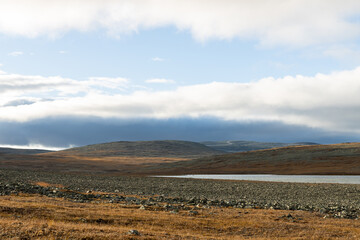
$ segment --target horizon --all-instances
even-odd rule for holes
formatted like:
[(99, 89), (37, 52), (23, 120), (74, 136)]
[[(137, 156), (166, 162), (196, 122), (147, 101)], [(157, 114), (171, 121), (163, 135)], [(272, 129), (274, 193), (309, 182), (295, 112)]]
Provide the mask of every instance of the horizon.
[(227, 0), (223, 1), (129, 1), (52, 1), (34, 0), (30, 5), (24, 0), (13, 1), (5, 0), (0, 3), (0, 146), (39, 147), (43, 149), (59, 149), (105, 142), (174, 139), (198, 142), (233, 140), (288, 143), (303, 142), (313, 142), (321, 144), (360, 142), (360, 38), (360, 2), (354, 0), (340, 1), (295, 1), (289, 2), (278, 0), (270, 2), (264, 0), (253, 2)]
[[(216, 143), (223, 142), (239, 142), (258, 143), (262, 143), (283, 144), (295, 144), (293, 145), (307, 143), (318, 145), (330, 145), (328, 144), (324, 144), (313, 142), (262, 142), (256, 141), (236, 140), (214, 141), (192, 141), (173, 139), (160, 139), (158, 140), (144, 140), (146, 141), (138, 140), (128, 141), (124, 140), (109, 142), (101, 142), (78, 146), (70, 146), (67, 148), (63, 148), (49, 147), (41, 145), (30, 145), (26, 146), (20, 145), (4, 145), (0, 144), (0, 148), (21, 149), (38, 150), (59, 151), (74, 148), (87, 146), (94, 145), (110, 143), (119, 142), (148, 142), (167, 141), (179, 141), (190, 142), (199, 143), (204, 145), (207, 146), (206, 143), (210, 143), (212, 142)], [(337, 144), (356, 143), (358, 142), (342, 142), (340, 143), (334, 143)]]

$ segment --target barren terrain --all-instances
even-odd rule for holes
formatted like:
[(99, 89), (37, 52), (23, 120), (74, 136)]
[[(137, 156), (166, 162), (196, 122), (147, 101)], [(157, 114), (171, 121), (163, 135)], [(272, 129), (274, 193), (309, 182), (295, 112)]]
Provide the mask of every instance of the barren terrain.
[(163, 207), (153, 206), (141, 210), (138, 205), (124, 204), (98, 203), (78, 203), (56, 198), (51, 198), (35, 195), (22, 195), (0, 197), (0, 239), (137, 239), (360, 239), (360, 221), (341, 219), (325, 218), (315, 213), (296, 211), (247, 209), (247, 210), (232, 208), (206, 208), (191, 206), (186, 210), (181, 210), (177, 212), (171, 212)]
[(121, 142), (93, 145), (61, 151), (29, 155), (11, 154), (0, 153), (0, 168), (29, 169), (64, 172), (81, 172), (120, 175), (173, 175), (202, 173), (211, 174), (315, 174), (345, 175), (360, 175), (360, 143), (348, 143), (328, 145), (293, 146), (237, 153), (226, 153), (215, 150), (198, 143), (179, 141), (150, 141), (148, 142)]
[(360, 224), (358, 220), (360, 212), (360, 185), (283, 183), (207, 180), (122, 176), (102, 176), (91, 174), (65, 174), (34, 171), (1, 169), (0, 174), (0, 239), (7, 239), (213, 239), (360, 239)]

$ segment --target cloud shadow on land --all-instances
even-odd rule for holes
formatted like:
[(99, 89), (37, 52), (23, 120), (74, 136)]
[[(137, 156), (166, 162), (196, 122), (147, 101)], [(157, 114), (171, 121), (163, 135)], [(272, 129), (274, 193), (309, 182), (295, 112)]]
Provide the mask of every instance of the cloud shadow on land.
[(225, 121), (214, 118), (205, 118), (193, 119), (187, 118), (163, 120), (145, 119), (125, 119), (79, 118), (70, 117), (66, 118), (49, 118), (22, 123), (14, 122), (0, 122), (0, 144), (15, 145), (22, 145), (37, 144), (54, 147), (67, 147), (71, 145), (79, 146), (104, 142), (117, 141), (156, 140), (166, 139), (198, 141), (242, 140), (263, 141), (278, 142), (299, 142), (308, 141), (322, 143), (332, 143), (356, 141), (360, 141), (358, 136), (339, 133), (329, 132), (302, 126), (287, 125), (279, 122), (247, 122)]

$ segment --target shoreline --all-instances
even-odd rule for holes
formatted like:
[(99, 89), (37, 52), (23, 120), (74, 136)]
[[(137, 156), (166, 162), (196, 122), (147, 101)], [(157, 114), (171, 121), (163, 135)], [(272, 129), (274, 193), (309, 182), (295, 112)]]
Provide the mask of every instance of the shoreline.
[[(202, 204), (210, 206), (243, 208), (250, 209), (259, 209), (302, 210), (319, 213), (333, 217), (356, 219), (360, 217), (360, 185), (354, 184), (309, 183), (265, 182), (249, 181), (198, 179), (168, 178), (121, 176), (114, 177), (93, 175), (80, 175), (26, 171), (20, 170), (16, 171), (0, 169), (0, 193), (15, 191), (27, 193), (36, 193), (52, 197), (63, 197), (71, 199), (73, 195), (85, 201), (90, 200), (87, 192), (102, 192), (112, 196), (109, 200), (116, 202), (118, 195), (135, 195), (141, 197), (161, 196), (166, 204)], [(35, 192), (34, 183), (41, 182), (49, 184), (49, 187), (37, 187)], [(61, 192), (55, 185), (63, 187)]]

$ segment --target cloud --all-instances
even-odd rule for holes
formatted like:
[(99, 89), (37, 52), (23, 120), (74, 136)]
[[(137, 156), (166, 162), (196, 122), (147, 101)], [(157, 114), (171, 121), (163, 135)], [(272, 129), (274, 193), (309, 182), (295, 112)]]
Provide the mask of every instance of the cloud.
[(84, 32), (99, 29), (104, 29), (111, 35), (116, 36), (135, 32), (144, 29), (173, 26), (180, 30), (190, 31), (194, 38), (200, 41), (205, 41), (209, 39), (231, 39), (235, 38), (248, 39), (253, 39), (264, 45), (277, 45), (304, 46), (314, 44), (340, 42), (357, 39), (360, 34), (359, 21), (354, 21), (360, 12), (360, 2), (356, 0), (332, 1), (323, 0), (313, 1), (309, 0), (295, 1), (274, 0), (270, 2), (265, 0), (253, 1), (221, 0), (185, 0), (181, 1), (171, 0), (129, 0), (117, 1), (113, 0), (105, 1), (98, 0), (82, 1), (65, 0), (61, 1), (50, 0), (34, 0), (30, 3), (25, 0), (5, 0), (0, 2), (0, 32), (9, 35), (18, 35), (30, 37), (45, 35), (52, 37), (56, 37), (73, 30)]
[(149, 79), (144, 82), (149, 83), (158, 83), (162, 84), (175, 83), (175, 81), (170, 79), (158, 78), (152, 78), (154, 79)]
[(165, 59), (157, 57), (152, 58), (152, 61), (159, 62), (161, 62), (165, 60)]
[(360, 137), (353, 133), (343, 134), (322, 131), (317, 129), (301, 126), (288, 125), (278, 122), (266, 122), (262, 121), (252, 122), (224, 121), (220, 119), (212, 118), (200, 118), (196, 119), (190, 118), (164, 119), (123, 119), (107, 118), (85, 117), (75, 117), (68, 116), (59, 118), (50, 118), (40, 119), (22, 123), (16, 122), (0, 122), (0, 146), (4, 144), (19, 147), (29, 146), (39, 148), (49, 147), (66, 148), (72, 146), (79, 146), (104, 142), (119, 141), (156, 140), (173, 139), (195, 141), (246, 140), (280, 142), (295, 142), (308, 141), (320, 143), (333, 143), (355, 141), (359, 141)]
[(356, 46), (349, 45), (345, 46), (337, 45), (339, 46), (333, 46), (329, 48), (324, 50), (323, 53), (324, 56), (333, 58), (339, 60), (347, 62), (352, 62), (355, 64), (357, 64), (360, 60), (360, 49)]
[(38, 76), (30, 76), (15, 74), (5, 74), (0, 74), (0, 92), (3, 98), (0, 97), (0, 101), (9, 96), (20, 96), (26, 94), (39, 94), (55, 92), (61, 92), (62, 94), (69, 93), (69, 94), (78, 92), (86, 88), (81, 88), (81, 82), (70, 79), (57, 76), (48, 77)]
[[(276, 79), (271, 77), (248, 83), (237, 83), (217, 82), (179, 87), (174, 90), (164, 91), (139, 90), (131, 92), (114, 91), (113, 88), (121, 88), (128, 80), (120, 78), (91, 78), (86, 81), (79, 81), (58, 77), (50, 77), (11, 75), (0, 75), (0, 88), (2, 92), (0, 96), (0, 121), (8, 121), (25, 122), (44, 118), (69, 116), (78, 117), (92, 117), (126, 119), (157, 119), (196, 118), (212, 117), (228, 121), (250, 122), (255, 121), (270, 122), (274, 121), (292, 125), (304, 126), (334, 131), (360, 133), (359, 123), (360, 119), (360, 67), (349, 71), (334, 72), (330, 74), (318, 74), (314, 76), (288, 76)], [(32, 97), (35, 102), (29, 105), (5, 106), (8, 102), (18, 99), (26, 99)], [(43, 101), (48, 97), (52, 101)]]
[(15, 51), (10, 53), (7, 55), (15, 57), (20, 56), (24, 54), (22, 51)]
[(92, 77), (86, 80), (77, 80), (55, 76), (46, 77), (37, 75), (30, 75), (8, 74), (4, 72), (0, 76), (0, 106), (7, 107), (18, 107), (23, 105), (40, 104), (51, 101), (55, 101), (67, 100), (81, 96), (95, 94), (101, 94), (105, 93), (110, 95), (119, 91), (123, 92), (127, 86), (128, 80), (124, 78)]
[(57, 147), (51, 146), (40, 144), (36, 144), (18, 145), (0, 144), (0, 148), (6, 148), (23, 149), (38, 149), (54, 151), (64, 150), (66, 148), (62, 147)]
[(121, 77), (116, 78), (102, 77), (90, 77), (88, 81), (83, 82), (83, 85), (85, 85), (89, 86), (93, 88), (96, 87), (112, 89), (114, 90), (114, 89), (123, 91), (127, 86), (129, 82), (129, 80), (125, 78), (119, 78)]
[(37, 101), (26, 99), (18, 99), (10, 101), (3, 105), (3, 107), (14, 106), (26, 105), (30, 105), (36, 102)]
[(67, 52), (68, 51), (61, 50), (57, 53), (62, 54), (66, 54)]

